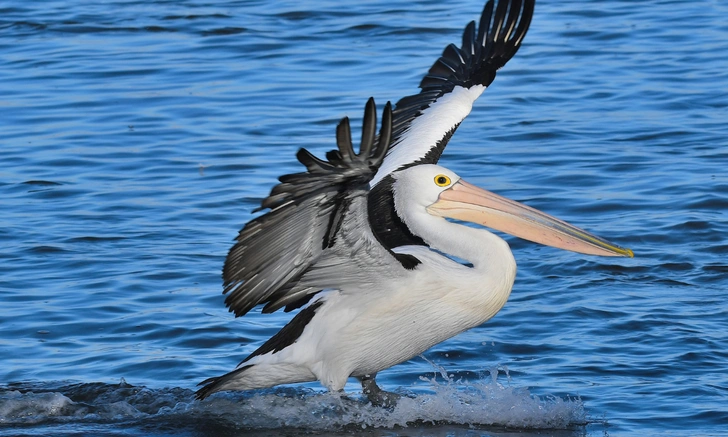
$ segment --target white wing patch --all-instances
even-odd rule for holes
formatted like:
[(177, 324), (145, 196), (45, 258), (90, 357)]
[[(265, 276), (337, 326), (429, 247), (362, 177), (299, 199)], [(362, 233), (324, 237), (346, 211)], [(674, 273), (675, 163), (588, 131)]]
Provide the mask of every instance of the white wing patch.
[(464, 120), (471, 111), (474, 102), (487, 87), (480, 85), (475, 85), (469, 88), (457, 86), (449, 93), (439, 98), (414, 119), (397, 143), (393, 144), (375, 176), (370, 183), (370, 187), (374, 186), (381, 180), (404, 165), (411, 163), (423, 158), (452, 129)]

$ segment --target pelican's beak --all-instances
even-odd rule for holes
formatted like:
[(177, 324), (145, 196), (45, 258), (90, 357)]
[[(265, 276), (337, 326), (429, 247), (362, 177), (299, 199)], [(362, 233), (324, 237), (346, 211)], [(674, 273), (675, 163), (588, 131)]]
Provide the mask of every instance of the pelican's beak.
[(447, 217), (479, 224), (534, 242), (570, 251), (593, 255), (634, 257), (632, 250), (620, 247), (574, 226), (530, 207), (477, 187), (462, 180), (460, 180), (439, 195), (438, 201), (426, 208), (431, 215)]

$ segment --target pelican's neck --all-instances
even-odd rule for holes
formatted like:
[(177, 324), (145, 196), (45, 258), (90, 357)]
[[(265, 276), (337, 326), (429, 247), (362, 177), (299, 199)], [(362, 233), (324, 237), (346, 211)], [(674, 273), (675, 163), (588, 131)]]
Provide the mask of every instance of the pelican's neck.
[(503, 239), (484, 229), (477, 229), (450, 222), (445, 219), (423, 212), (407, 219), (407, 223), (413, 233), (419, 236), (434, 249), (467, 261), (473, 264), (472, 269), (462, 266), (455, 269), (444, 267), (449, 263), (443, 259), (430, 266), (434, 271), (447, 274), (446, 283), (459, 293), (456, 301), (473, 308), (473, 318), (467, 323), (479, 324), (491, 318), (505, 305), (512, 289), (516, 273), (516, 263), (508, 245)]
[(478, 270), (486, 269), (491, 271), (515, 269), (515, 261), (508, 245), (504, 240), (485, 229), (477, 229), (451, 222), (441, 217), (436, 217), (424, 212), (417, 215), (407, 223), (414, 234), (419, 236), (432, 248), (472, 263), (474, 268)]

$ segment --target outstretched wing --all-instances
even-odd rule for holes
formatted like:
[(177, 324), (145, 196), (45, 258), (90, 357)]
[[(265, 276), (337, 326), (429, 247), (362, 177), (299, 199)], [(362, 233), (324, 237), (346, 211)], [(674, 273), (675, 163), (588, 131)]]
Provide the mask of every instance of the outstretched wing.
[(517, 52), (530, 24), (533, 13), (535, 0), (499, 0), (496, 7), (493, 0), (486, 3), (476, 30), (475, 22), (470, 22), (464, 30), (461, 48), (450, 43), (420, 83), (421, 93), (405, 97), (397, 102), (393, 114), (393, 138), (384, 162), (371, 182), (372, 187), (393, 171), (414, 165), (437, 162), (451, 136), (471, 110), (473, 103), (495, 78), (497, 70), (504, 66)]
[[(326, 161), (317, 158), (305, 149), (300, 149), (296, 157), (307, 168), (306, 172), (286, 175), (279, 178), (280, 182), (263, 201), (260, 209), (270, 208), (269, 212), (248, 222), (240, 232), (226, 259), (223, 269), (224, 291), (227, 295), (225, 302), (231, 312), (240, 317), (257, 305), (265, 303), (264, 312), (273, 312), (285, 305), (295, 305), (295, 301), (306, 298), (308, 294), (318, 291), (313, 289), (297, 290), (295, 296), (289, 295), (296, 283), (327, 250), (334, 246), (344, 218), (354, 204), (364, 204), (370, 181), (381, 164), (390, 143), (392, 128), (392, 109), (389, 103), (385, 106), (380, 134), (376, 135), (376, 108), (372, 98), (366, 104), (360, 150), (358, 154), (353, 151), (349, 119), (344, 117), (337, 127), (337, 149), (326, 153)], [(366, 209), (359, 213), (366, 217)]]

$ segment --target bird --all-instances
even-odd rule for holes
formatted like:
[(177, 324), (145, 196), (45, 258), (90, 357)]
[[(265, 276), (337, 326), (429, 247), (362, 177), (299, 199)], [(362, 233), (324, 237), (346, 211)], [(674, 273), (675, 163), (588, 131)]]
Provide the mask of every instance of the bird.
[[(365, 105), (359, 150), (354, 150), (349, 119), (345, 116), (336, 127), (336, 147), (322, 159), (301, 148), (295, 156), (307, 170), (282, 176), (257, 211), (268, 211), (244, 224), (223, 265), (225, 304), (238, 318), (262, 304), (262, 313), (299, 310), (293, 318), (230, 372), (201, 382), (195, 398), (202, 400), (218, 391), (249, 390), (317, 380), (331, 392), (341, 392), (350, 377), (360, 380), (363, 395), (375, 406), (394, 406), (399, 396), (381, 389), (376, 382), (377, 373), (420, 354), (439, 343), (489, 320), (505, 305), (515, 281), (516, 262), (507, 242), (487, 228), (493, 229), (535, 242), (588, 255), (633, 257), (633, 252), (538, 210), (470, 184), (454, 172), (437, 163), (452, 134), (470, 112), (475, 101), (520, 47), (532, 19), (535, 0), (488, 0), (477, 25), (473, 20), (464, 29), (461, 47), (450, 43), (422, 80), (418, 93), (384, 105), (378, 134), (377, 110), (373, 97)], [(480, 226), (467, 226), (459, 222), (469, 222)]]

